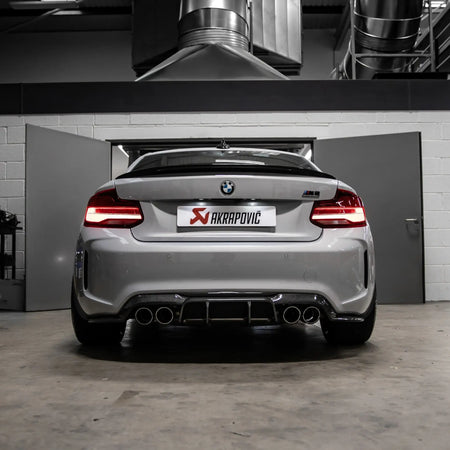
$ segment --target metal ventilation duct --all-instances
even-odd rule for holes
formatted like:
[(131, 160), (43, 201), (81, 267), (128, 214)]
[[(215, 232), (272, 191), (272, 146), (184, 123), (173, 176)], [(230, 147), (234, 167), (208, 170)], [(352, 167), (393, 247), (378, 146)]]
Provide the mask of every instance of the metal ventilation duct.
[(247, 2), (243, 0), (184, 0), (181, 5), (179, 24), (179, 47), (184, 48), (188, 46), (216, 43), (224, 44), (241, 48), (248, 51), (249, 45), (249, 27), (247, 22), (248, 10)]
[(302, 62), (302, 5), (300, 0), (252, 0), (253, 33), (253, 38), (254, 54), (272, 66), (283, 72), (286, 75), (299, 75)]
[[(356, 79), (371, 79), (376, 72), (401, 72), (405, 70), (409, 62), (408, 58), (400, 57), (377, 57), (377, 54), (408, 52), (413, 48), (418, 35), (422, 13), (423, 0), (355, 0), (355, 9), (354, 13), (355, 25), (355, 53), (373, 53), (374, 57), (359, 57), (356, 62)], [(352, 61), (351, 44), (340, 69), (343, 78), (352, 78)]]
[(208, 80), (220, 79), (225, 80), (285, 79), (284, 75), (258, 59), (249, 52), (249, 45), (250, 29), (248, 20), (249, 14), (249, 6), (247, 0), (182, 0), (180, 7), (180, 16), (178, 25), (179, 35), (178, 43), (179, 51), (136, 80), (141, 81)]

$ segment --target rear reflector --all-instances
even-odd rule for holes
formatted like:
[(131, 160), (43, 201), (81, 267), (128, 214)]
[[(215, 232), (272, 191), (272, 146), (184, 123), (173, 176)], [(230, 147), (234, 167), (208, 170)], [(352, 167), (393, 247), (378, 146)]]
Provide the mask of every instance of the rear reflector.
[(89, 201), (85, 216), (84, 226), (90, 227), (125, 228), (131, 228), (143, 222), (143, 215), (138, 201), (120, 199), (115, 189), (108, 189), (110, 190), (101, 191), (95, 194)]
[(338, 190), (334, 199), (315, 202), (310, 217), (311, 222), (316, 225), (323, 228), (335, 228), (358, 227), (367, 226), (366, 218), (364, 206), (360, 197), (350, 191)]

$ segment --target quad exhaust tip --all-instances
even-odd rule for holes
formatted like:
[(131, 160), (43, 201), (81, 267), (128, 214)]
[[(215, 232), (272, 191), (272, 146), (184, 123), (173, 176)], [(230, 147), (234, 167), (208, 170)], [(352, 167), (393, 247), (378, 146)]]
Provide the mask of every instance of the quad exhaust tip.
[(154, 321), (162, 325), (168, 325), (172, 323), (174, 318), (174, 314), (171, 308), (167, 307), (159, 307), (154, 314), (150, 308), (146, 307), (141, 307), (135, 311), (135, 319), (138, 324), (144, 326), (148, 326)]
[(283, 321), (287, 324), (291, 325), (295, 325), (300, 322), (311, 325), (316, 323), (320, 318), (320, 311), (317, 307), (313, 306), (309, 306), (305, 308), (302, 313), (299, 307), (295, 306), (289, 306), (283, 310)]
[(167, 307), (161, 307), (157, 309), (155, 316), (156, 322), (162, 325), (167, 325), (171, 324), (174, 318), (174, 314), (171, 308)]
[(149, 308), (145, 307), (140, 307), (135, 313), (135, 319), (138, 324), (144, 326), (150, 325), (153, 321), (154, 317), (153, 313)]
[[(174, 319), (174, 313), (172, 309), (163, 305), (157, 309), (155, 315), (149, 307), (141, 307), (135, 311), (135, 319), (138, 324), (142, 326), (148, 326), (154, 321), (161, 325), (170, 325)], [(308, 306), (302, 311), (298, 306), (291, 305), (284, 309), (282, 317), (285, 323), (291, 325), (295, 325), (301, 322), (310, 325), (315, 324), (320, 318), (320, 310), (314, 306)]]
[(320, 318), (320, 311), (317, 307), (313, 306), (310, 306), (304, 309), (302, 316), (302, 321), (307, 324), (313, 324), (317, 322)]
[(290, 306), (286, 308), (285, 307), (283, 314), (283, 319), (285, 323), (292, 325), (296, 324), (301, 320), (302, 316), (301, 310), (297, 307), (295, 306)]

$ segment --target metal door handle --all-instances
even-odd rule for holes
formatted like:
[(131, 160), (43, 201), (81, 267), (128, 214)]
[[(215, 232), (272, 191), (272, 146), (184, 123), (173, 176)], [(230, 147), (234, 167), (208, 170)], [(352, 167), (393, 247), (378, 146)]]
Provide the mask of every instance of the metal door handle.
[(406, 221), (404, 222), (408, 223), (419, 224), (419, 219), (417, 218), (408, 218), (404, 220)]

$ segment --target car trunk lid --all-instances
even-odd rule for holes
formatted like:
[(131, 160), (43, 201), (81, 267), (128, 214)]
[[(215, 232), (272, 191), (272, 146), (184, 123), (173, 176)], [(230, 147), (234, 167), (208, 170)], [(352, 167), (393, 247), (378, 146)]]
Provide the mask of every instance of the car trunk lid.
[(114, 181), (119, 198), (139, 200), (144, 216), (144, 223), (132, 229), (133, 236), (140, 241), (313, 241), (320, 237), (322, 230), (310, 222), (309, 218), (314, 201), (334, 198), (337, 188), (337, 181), (321, 172), (309, 173), (305, 176), (295, 176), (275, 174), (262, 174), (229, 173), (214, 174), (180, 175), (121, 178)]

